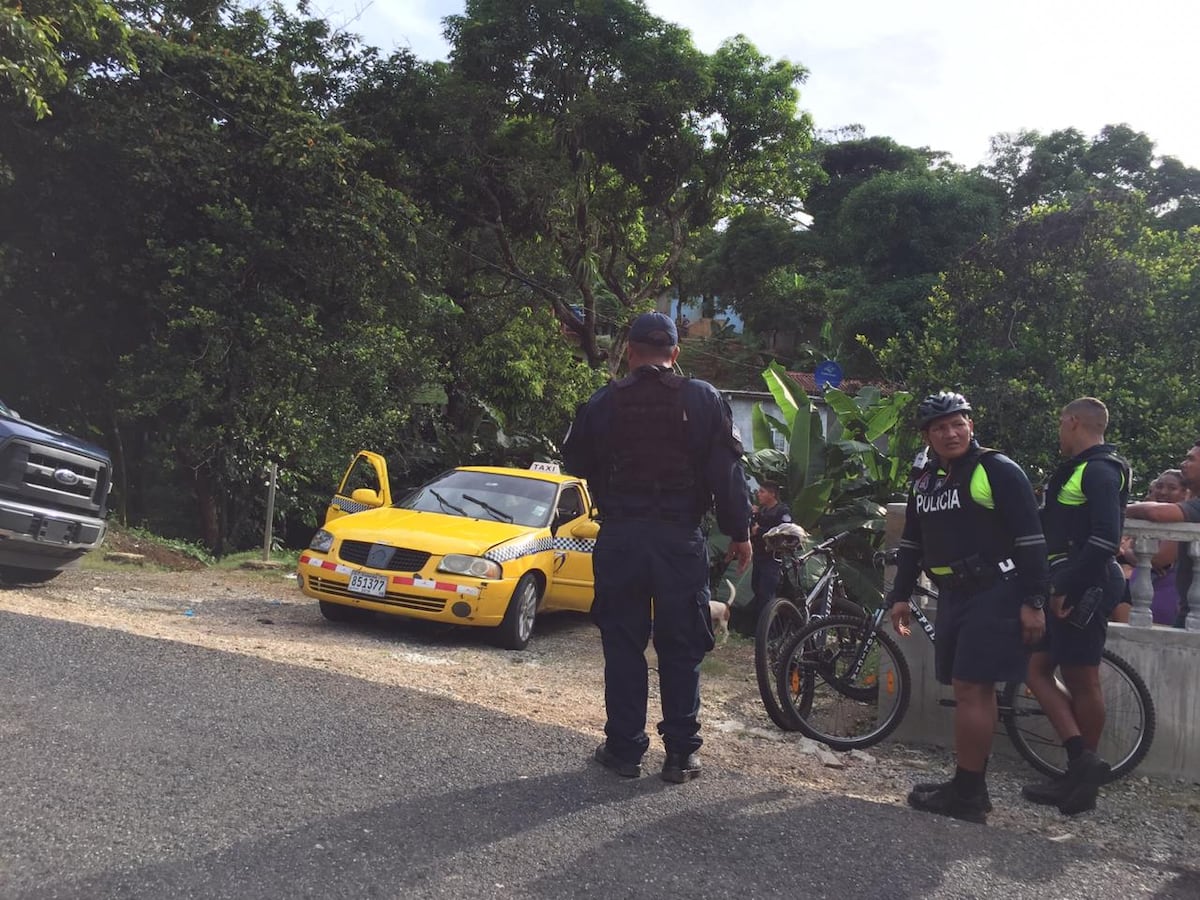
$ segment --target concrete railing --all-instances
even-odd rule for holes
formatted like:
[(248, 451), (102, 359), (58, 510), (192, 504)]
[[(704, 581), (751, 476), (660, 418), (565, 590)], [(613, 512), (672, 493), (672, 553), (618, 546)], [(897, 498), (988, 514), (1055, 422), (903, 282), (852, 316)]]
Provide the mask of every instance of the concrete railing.
[[(1200, 664), (1200, 587), (1194, 582), (1188, 598), (1190, 611), (1186, 630), (1151, 625), (1150, 561), (1161, 540), (1190, 541), (1189, 552), (1200, 570), (1200, 524), (1161, 524), (1127, 519), (1126, 534), (1133, 538), (1141, 574), (1133, 583), (1133, 608), (1130, 625), (1109, 623), (1107, 646), (1132, 664), (1146, 682), (1156, 707), (1157, 729), (1150, 752), (1137, 771), (1141, 774), (1162, 775), (1200, 782), (1200, 691), (1192, 690)], [(942, 703), (952, 697), (951, 689), (938, 684), (934, 675), (932, 644), (917, 632), (900, 642), (914, 682), (909, 711), (893, 740), (953, 746), (953, 711)], [(905, 505), (892, 503), (888, 509), (887, 546), (895, 546), (903, 527)], [(994, 751), (1009, 755), (1016, 753), (1005, 737), (996, 737)], [(925, 612), (936, 622), (936, 605), (929, 604)]]
[[(1132, 610), (1129, 625), (1146, 627), (1152, 625), (1151, 608), (1154, 592), (1151, 582), (1150, 563), (1162, 540), (1190, 542), (1186, 548), (1193, 562), (1193, 571), (1200, 569), (1200, 524), (1185, 523), (1163, 524), (1140, 520), (1126, 519), (1125, 535), (1132, 538), (1134, 551), (1137, 558), (1137, 577), (1131, 581)], [(1186, 600), (1189, 609), (1185, 628), (1190, 631), (1200, 631), (1200, 579), (1193, 579)]]

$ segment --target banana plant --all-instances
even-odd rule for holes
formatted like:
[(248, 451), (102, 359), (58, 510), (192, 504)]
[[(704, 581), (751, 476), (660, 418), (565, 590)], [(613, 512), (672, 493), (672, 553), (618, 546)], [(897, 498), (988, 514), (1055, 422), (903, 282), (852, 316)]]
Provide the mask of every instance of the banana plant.
[(782, 417), (770, 415), (757, 403), (752, 416), (754, 451), (746, 456), (746, 468), (758, 481), (771, 480), (784, 485), (793, 520), (815, 535), (828, 535), (848, 530), (855, 533), (838, 548), (843, 576), (851, 593), (868, 603), (879, 602), (881, 582), (871, 560), (882, 538), (887, 503), (903, 493), (913, 451), (912, 439), (901, 426), (901, 418), (912, 397), (902, 390), (885, 395), (876, 387), (866, 386), (853, 397), (835, 388), (826, 388), (824, 398), (829, 415), (823, 418), (811, 399), (777, 362), (763, 371), (763, 378)]

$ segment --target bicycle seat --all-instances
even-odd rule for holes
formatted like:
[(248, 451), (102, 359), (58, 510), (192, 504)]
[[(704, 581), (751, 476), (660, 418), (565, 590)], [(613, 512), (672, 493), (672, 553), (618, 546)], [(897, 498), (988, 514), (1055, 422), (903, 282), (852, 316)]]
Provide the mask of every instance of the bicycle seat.
[(782, 523), (769, 530), (764, 536), (764, 542), (767, 548), (774, 552), (787, 552), (796, 550), (801, 546), (802, 542), (808, 539), (809, 535), (804, 529), (794, 523)]

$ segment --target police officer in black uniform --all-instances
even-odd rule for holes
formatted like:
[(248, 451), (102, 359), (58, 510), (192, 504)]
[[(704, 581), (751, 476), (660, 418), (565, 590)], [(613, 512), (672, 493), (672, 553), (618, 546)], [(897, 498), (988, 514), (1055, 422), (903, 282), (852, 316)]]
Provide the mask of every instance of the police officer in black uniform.
[[(1033, 655), (1026, 682), (1063, 741), (1069, 762), (1064, 777), (1023, 787), (1023, 796), (1036, 803), (1056, 806), (1068, 816), (1094, 809), (1099, 787), (1109, 778), (1110, 765), (1096, 754), (1106, 715), (1099, 671), (1110, 612), (1122, 599), (1126, 585), (1117, 557), (1131, 480), (1130, 466), (1105, 439), (1109, 411), (1101, 400), (1083, 396), (1064, 406), (1059, 419), (1060, 452), (1066, 458), (1048, 482), (1042, 519), (1050, 560), (1051, 586), (1046, 638)], [(1056, 668), (1061, 672), (1066, 694), (1054, 678)]]
[(718, 528), (732, 539), (728, 554), (744, 573), (751, 556), (748, 532), (750, 510), (741, 461), (742, 449), (726, 400), (709, 383), (673, 374), (679, 340), (673, 320), (659, 312), (640, 315), (630, 327), (627, 356), (630, 375), (601, 388), (580, 408), (562, 449), (565, 469), (587, 480), (602, 522), (594, 550), (595, 596), (591, 613), (600, 630), (605, 660), (606, 740), (595, 751), (595, 760), (624, 777), (638, 777), (649, 740), (646, 731), (648, 672), (645, 651), (652, 632), (658, 662), (662, 715), (657, 727), (667, 749), (662, 778), (678, 784), (699, 776), (699, 668), (704, 655), (714, 646), (709, 600), (707, 541), (700, 527), (701, 517), (715, 504)]
[(982, 448), (974, 438), (970, 404), (961, 394), (944, 392), (925, 398), (918, 407), (918, 424), (930, 448), (928, 461), (915, 480), (908, 501), (905, 525), (899, 548), (894, 588), (887, 596), (894, 628), (907, 635), (910, 616), (908, 601), (922, 567), (939, 586), (935, 662), (939, 682), (953, 686), (956, 703), (955, 743), (957, 769), (950, 782), (916, 785), (908, 797), (909, 805), (921, 810), (983, 823), (991, 807), (985, 777), (996, 718), (995, 682), (1021, 680), (1026, 674), (1030, 649), (1043, 635), (1048, 572), (1045, 544), (1032, 486), (1018, 465), (1000, 453)]

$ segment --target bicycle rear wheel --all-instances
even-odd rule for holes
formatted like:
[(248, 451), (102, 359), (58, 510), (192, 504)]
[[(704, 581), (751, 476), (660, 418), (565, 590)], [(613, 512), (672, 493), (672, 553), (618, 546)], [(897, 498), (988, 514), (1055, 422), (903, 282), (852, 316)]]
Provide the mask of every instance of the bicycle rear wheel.
[(771, 720), (780, 728), (787, 731), (796, 731), (799, 726), (797, 721), (779, 702), (774, 680), (780, 658), (789, 637), (803, 626), (807, 620), (805, 613), (791, 601), (778, 597), (770, 601), (760, 616), (756, 627), (755, 648), (755, 669), (760, 696)]
[(786, 708), (802, 733), (837, 750), (862, 749), (881, 742), (899, 725), (910, 705), (911, 679), (906, 660), (892, 637), (866, 619), (852, 616), (833, 616), (811, 622), (790, 638), (779, 663), (777, 678), (780, 705)]
[[(1100, 680), (1105, 704), (1106, 720), (1097, 754), (1111, 763), (1110, 782), (1132, 772), (1149, 751), (1156, 729), (1156, 712), (1149, 691), (1139, 673), (1125, 659), (1105, 648), (1100, 667)], [(1020, 754), (1037, 770), (1052, 777), (1060, 776), (1066, 771), (1067, 759), (1061, 740), (1030, 690), (1024, 683), (1008, 683), (1001, 694), (1001, 705), (1005, 710), (1004, 725), (1010, 739)], [(1059, 679), (1060, 688), (1066, 689)]]

